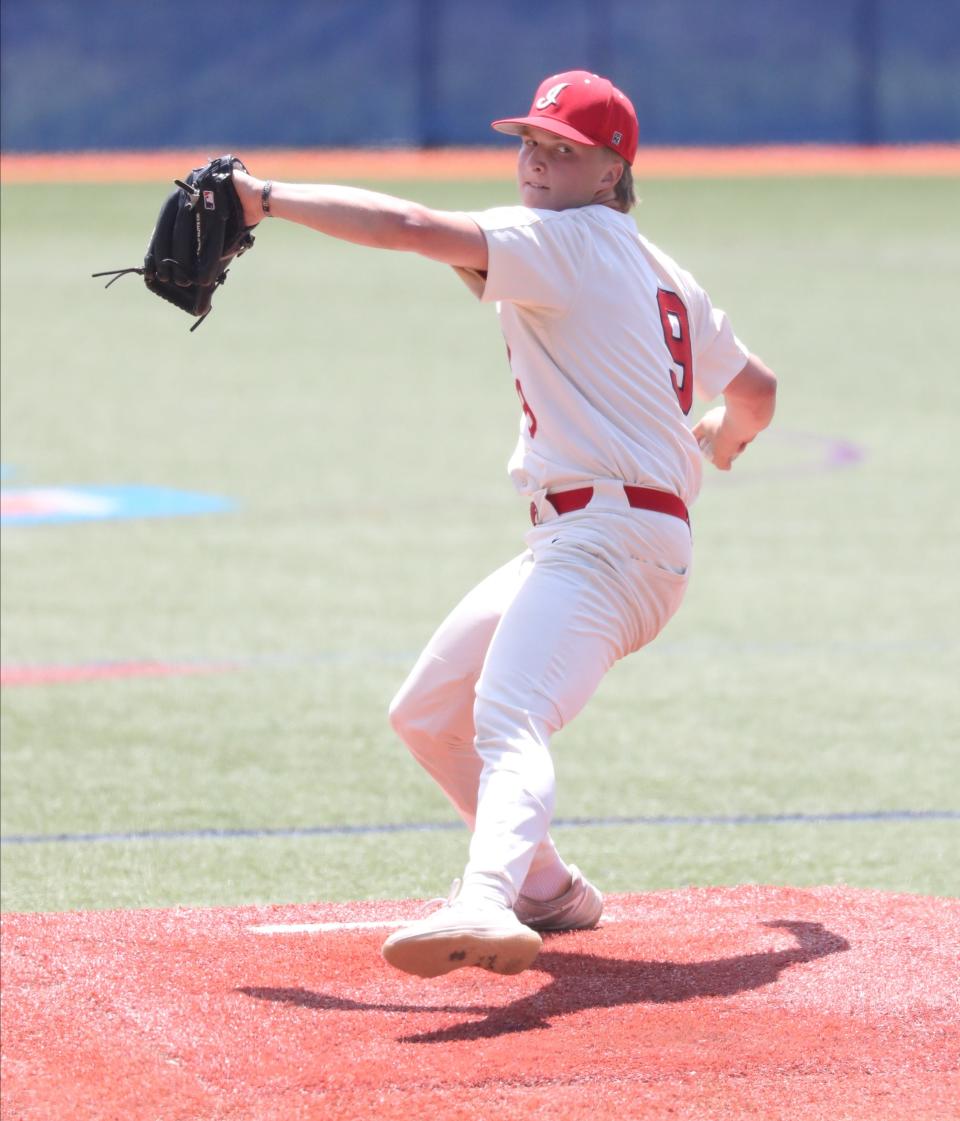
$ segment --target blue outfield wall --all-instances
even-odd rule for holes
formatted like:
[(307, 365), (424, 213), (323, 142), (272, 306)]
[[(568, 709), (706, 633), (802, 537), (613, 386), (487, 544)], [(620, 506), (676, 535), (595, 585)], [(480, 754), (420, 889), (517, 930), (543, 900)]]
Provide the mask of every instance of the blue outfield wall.
[(647, 144), (884, 143), (960, 140), (960, 0), (546, 0), (537, 4), (502, 0), (21, 0), (2, 0), (2, 145), (6, 152), (190, 146), (425, 146), (497, 143), (488, 121), (526, 109), (538, 79), (558, 70), (582, 66), (609, 75), (634, 98)]

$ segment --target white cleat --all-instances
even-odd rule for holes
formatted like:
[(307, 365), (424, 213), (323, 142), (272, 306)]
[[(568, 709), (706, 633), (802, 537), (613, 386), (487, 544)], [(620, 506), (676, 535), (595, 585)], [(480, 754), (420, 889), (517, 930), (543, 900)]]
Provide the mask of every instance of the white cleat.
[(583, 875), (575, 865), (569, 865), (573, 883), (566, 892), (552, 900), (539, 901), (520, 895), (514, 907), (514, 912), (522, 924), (534, 930), (542, 932), (593, 929), (598, 925), (603, 909), (603, 896)]
[(429, 916), (396, 931), (383, 943), (382, 954), (386, 961), (397, 969), (424, 978), (438, 977), (457, 969), (472, 966), (507, 975), (520, 973), (532, 964), (543, 944), (539, 934), (520, 922), (513, 911), (492, 904), (472, 905), (457, 901), (445, 905)]

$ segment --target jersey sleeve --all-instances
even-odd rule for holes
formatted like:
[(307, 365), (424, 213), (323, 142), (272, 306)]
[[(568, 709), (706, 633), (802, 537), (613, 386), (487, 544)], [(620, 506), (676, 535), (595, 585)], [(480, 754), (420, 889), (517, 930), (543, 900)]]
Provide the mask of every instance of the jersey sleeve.
[(469, 214), (485, 233), (488, 250), (488, 269), (480, 299), (485, 302), (504, 301), (562, 311), (570, 305), (578, 290), (582, 271), (580, 266), (585, 250), (585, 232), (569, 212), (540, 211), (520, 206), (496, 208)]
[(689, 282), (688, 297), (692, 321), (694, 386), (698, 396), (708, 400), (719, 395), (746, 364), (749, 358), (749, 350), (737, 337), (725, 312), (713, 306), (708, 295), (687, 273), (685, 279)]

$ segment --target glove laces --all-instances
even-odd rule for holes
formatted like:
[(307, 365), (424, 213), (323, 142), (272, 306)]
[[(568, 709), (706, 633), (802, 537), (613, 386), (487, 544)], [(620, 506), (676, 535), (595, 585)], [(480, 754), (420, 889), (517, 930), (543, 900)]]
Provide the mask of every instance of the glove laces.
[(143, 267), (131, 267), (115, 270), (108, 270), (91, 274), (91, 278), (98, 278), (104, 276), (113, 276), (112, 280), (108, 281), (104, 287), (108, 288), (118, 279), (122, 276), (133, 273), (143, 275), (145, 271)]
[[(141, 265), (140, 267), (131, 267), (115, 270), (107, 270), (91, 274), (91, 278), (99, 278), (105, 276), (112, 276), (111, 280), (106, 283), (104, 287), (108, 288), (121, 277), (130, 274), (144, 275), (146, 269)], [(190, 334), (198, 328), (212, 311), (212, 306), (189, 328)], [(213, 284), (214, 289), (225, 282), (228, 270), (225, 269), (216, 279)], [(178, 264), (174, 259), (164, 259), (163, 263)], [(245, 251), (246, 248), (239, 250), (237, 255)], [(179, 181), (175, 181), (180, 185), (186, 187)]]

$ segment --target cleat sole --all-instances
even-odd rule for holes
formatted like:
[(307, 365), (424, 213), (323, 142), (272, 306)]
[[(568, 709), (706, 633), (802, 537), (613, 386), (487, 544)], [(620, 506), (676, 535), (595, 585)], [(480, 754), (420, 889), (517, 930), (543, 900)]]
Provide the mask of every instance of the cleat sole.
[(502, 932), (474, 930), (435, 931), (405, 935), (402, 930), (387, 940), (382, 949), (383, 958), (396, 969), (424, 978), (441, 976), (459, 968), (474, 967), (502, 975), (519, 974), (530, 966), (541, 949), (543, 939), (533, 930), (522, 928)]

